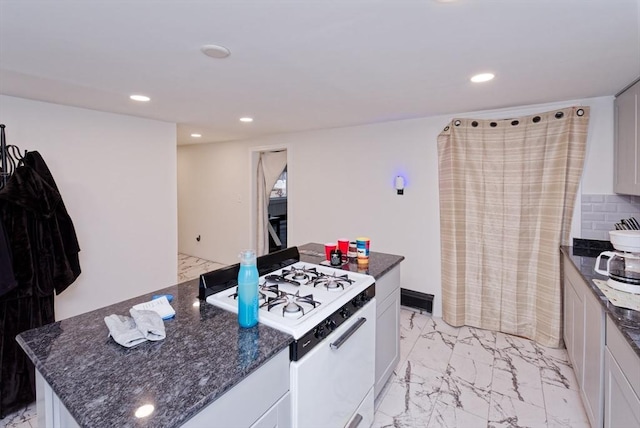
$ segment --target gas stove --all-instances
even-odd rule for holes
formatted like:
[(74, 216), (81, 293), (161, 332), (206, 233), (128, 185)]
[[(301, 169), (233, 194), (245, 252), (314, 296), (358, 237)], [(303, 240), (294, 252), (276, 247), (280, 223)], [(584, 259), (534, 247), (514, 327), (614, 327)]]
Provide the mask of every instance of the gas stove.
[[(297, 360), (346, 320), (375, 295), (374, 278), (368, 275), (302, 262), (297, 262), (292, 265), (266, 274), (259, 278), (259, 322), (290, 334), (296, 339), (291, 352), (291, 360)], [(237, 313), (237, 285), (206, 297), (207, 302), (227, 310)]]
[[(376, 321), (375, 280), (369, 275), (300, 261), (298, 248), (292, 247), (257, 259), (259, 278), (259, 322), (292, 335), (294, 340), (290, 347), (290, 391), (291, 427), (298, 428), (317, 426), (370, 426), (373, 421), (374, 409), (373, 390), (375, 367), (375, 325)], [(200, 277), (200, 300), (237, 314), (237, 278), (239, 264), (205, 274)]]

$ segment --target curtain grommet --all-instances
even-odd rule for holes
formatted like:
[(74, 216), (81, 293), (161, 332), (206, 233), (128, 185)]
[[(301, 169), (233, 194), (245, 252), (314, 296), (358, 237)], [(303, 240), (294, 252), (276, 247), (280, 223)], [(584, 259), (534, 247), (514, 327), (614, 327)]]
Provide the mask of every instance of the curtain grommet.
[(444, 129), (444, 131), (448, 131), (449, 130), (449, 126), (446, 126)]
[(558, 119), (562, 118), (564, 115), (564, 113), (560, 111), (555, 114), (555, 118)]
[(495, 122), (491, 122), (490, 125), (492, 127), (497, 127), (497, 123)]
[(581, 117), (585, 115), (584, 109), (581, 108), (576, 111), (577, 116)]
[(511, 123), (512, 126), (517, 126), (519, 123), (519, 121), (517, 120), (513, 120)]
[(462, 123), (461, 122), (460, 120), (456, 120), (455, 122), (454, 120), (454, 125), (457, 126), (458, 126)]
[(536, 116), (532, 118), (532, 120), (535, 124), (536, 123), (540, 122), (541, 118), (540, 116)]
[(472, 127), (476, 127), (478, 126), (478, 122), (476, 121), (474, 121), (471, 123)]

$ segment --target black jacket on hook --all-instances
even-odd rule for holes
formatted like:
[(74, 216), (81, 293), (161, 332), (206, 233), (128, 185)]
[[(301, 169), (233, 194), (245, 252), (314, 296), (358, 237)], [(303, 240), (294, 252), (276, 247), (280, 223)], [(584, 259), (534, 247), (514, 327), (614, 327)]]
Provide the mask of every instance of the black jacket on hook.
[(0, 191), (0, 221), (4, 226), (13, 261), (13, 271), (18, 286), (0, 296), (0, 416), (30, 403), (35, 399), (34, 376), (33, 366), (15, 340), (17, 334), (55, 321), (53, 297), (62, 292), (81, 274), (78, 256), (79, 247), (74, 228), (52, 176), (42, 157), (36, 152), (29, 152), (7, 183)]
[(8, 239), (6, 235), (2, 221), (0, 219), (0, 296), (8, 292), (18, 286), (13, 272), (11, 252)]

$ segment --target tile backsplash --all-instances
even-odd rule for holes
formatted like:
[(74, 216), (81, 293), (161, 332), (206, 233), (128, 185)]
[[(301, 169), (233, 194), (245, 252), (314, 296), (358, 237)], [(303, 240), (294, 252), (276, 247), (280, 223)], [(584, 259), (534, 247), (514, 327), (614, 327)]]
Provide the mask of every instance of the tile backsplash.
[(640, 223), (640, 196), (623, 195), (583, 194), (581, 204), (581, 238), (588, 239), (609, 240), (609, 236), (608, 232), (615, 229), (614, 224), (630, 217), (635, 217)]

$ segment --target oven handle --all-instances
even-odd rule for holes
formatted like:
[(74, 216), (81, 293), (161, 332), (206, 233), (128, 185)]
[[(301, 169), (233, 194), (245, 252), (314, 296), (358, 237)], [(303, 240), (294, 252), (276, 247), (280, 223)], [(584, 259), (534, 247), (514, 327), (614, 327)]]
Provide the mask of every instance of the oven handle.
[(354, 324), (342, 335), (334, 342), (330, 344), (330, 348), (334, 350), (338, 349), (367, 321), (367, 318), (362, 317)]
[(356, 428), (359, 426), (363, 419), (363, 416), (359, 414), (356, 414), (354, 418), (351, 421), (346, 427), (347, 428)]

